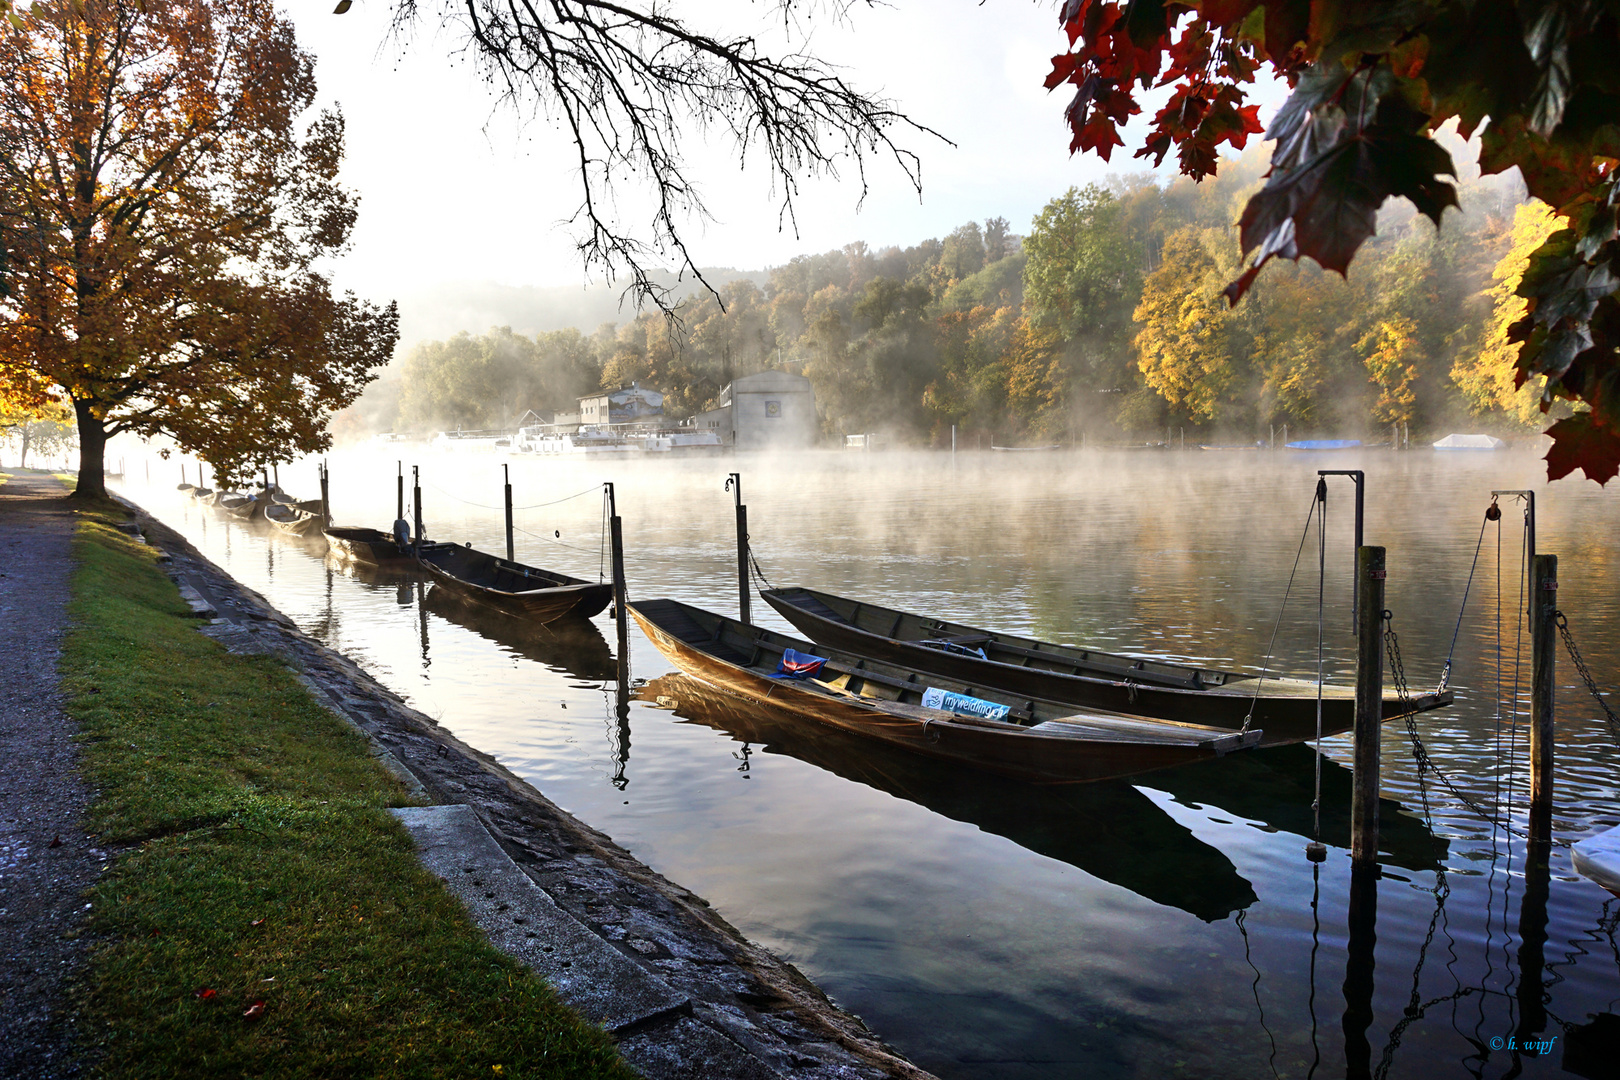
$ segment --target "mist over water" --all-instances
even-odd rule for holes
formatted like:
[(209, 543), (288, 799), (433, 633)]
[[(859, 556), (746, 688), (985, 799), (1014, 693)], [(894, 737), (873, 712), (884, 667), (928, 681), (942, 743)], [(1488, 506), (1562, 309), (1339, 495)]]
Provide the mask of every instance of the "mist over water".
[[(355, 576), (307, 545), (220, 518), (176, 492), (177, 464), (143, 461), (128, 449), (128, 495), (183, 532), (211, 559), (469, 743), (489, 753), (794, 964), (918, 1064), (948, 1078), (1337, 1076), (1348, 1070), (1395, 1076), (1561, 1074), (1612, 1026), (1620, 997), (1619, 900), (1572, 872), (1565, 847), (1553, 851), (1550, 883), (1526, 880), (1524, 844), (1431, 788), (1431, 829), (1403, 725), (1383, 728), (1384, 822), (1371, 993), (1347, 977), (1349, 738), (1324, 741), (1323, 833), (1331, 854), (1319, 870), (1304, 860), (1313, 787), (1311, 752), (1296, 746), (1103, 784), (1041, 789), (930, 763), (726, 699), (684, 679), (632, 627), (631, 666), (640, 694), (623, 726), (614, 712), (613, 625), (602, 615), (591, 632), (537, 629), (469, 613), (406, 575)], [(1493, 488), (1538, 491), (1538, 550), (1560, 556), (1560, 607), (1604, 687), (1620, 686), (1619, 497), (1585, 481), (1544, 482), (1544, 464), (1529, 454), (1092, 452), (1043, 454), (838, 453), (581, 463), (405, 449), (405, 475), (420, 465), (428, 536), (503, 551), (501, 463), (511, 464), (519, 561), (591, 579), (605, 569), (602, 481), (615, 482), (632, 600), (666, 596), (735, 614), (736, 550), (727, 472), (740, 471), (756, 557), (767, 578), (1038, 637), (1255, 672), (1277, 627), (1271, 670), (1308, 678), (1317, 659), (1316, 537), (1310, 534), (1282, 621), (1277, 620), (1320, 468), (1367, 470), (1366, 542), (1388, 546), (1388, 602), (1413, 687), (1438, 681)], [(1519, 658), (1519, 713), (1527, 715), (1528, 643), (1519, 633), (1521, 512), (1506, 499), (1501, 527), (1488, 527), (1456, 648), (1455, 707), (1418, 718), (1432, 756), (1477, 799), (1509, 801), (1523, 825), (1525, 723), (1514, 723), (1513, 666)], [(1620, 822), (1620, 752), (1561, 652), (1555, 832), (1565, 841)], [(1351, 485), (1331, 479), (1323, 618), (1328, 679), (1351, 678)], [(386, 528), (395, 516), (395, 451), (345, 451), (330, 457), (335, 522)], [(281, 469), (281, 485), (304, 498), (319, 493), (313, 461)], [(1558, 1039), (1545, 1056), (1490, 1049), (1492, 1037)], [(756, 597), (755, 622), (792, 632)], [(1543, 962), (1522, 948), (1545, 919)]]

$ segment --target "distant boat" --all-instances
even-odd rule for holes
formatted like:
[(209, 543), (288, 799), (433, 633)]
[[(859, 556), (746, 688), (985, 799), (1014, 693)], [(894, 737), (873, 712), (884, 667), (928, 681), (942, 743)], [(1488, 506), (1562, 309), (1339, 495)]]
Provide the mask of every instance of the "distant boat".
[(1258, 440), (1252, 443), (1232, 444), (1200, 444), (1199, 449), (1205, 451), (1253, 451), (1265, 449), (1266, 443), (1262, 440)]
[(1493, 451), (1505, 449), (1508, 445), (1504, 440), (1483, 434), (1463, 434), (1453, 433), (1431, 444), (1435, 450), (1450, 451), (1456, 450), (1475, 451)]
[(1042, 452), (1058, 451), (1063, 448), (1058, 444), (1052, 444), (1023, 447), (1013, 447), (999, 446), (992, 444), (991, 449), (995, 451), (1006, 452)]
[(1288, 449), (1308, 451), (1334, 451), (1358, 448), (1364, 444), (1359, 440), (1333, 440), (1304, 440), (1285, 443)]

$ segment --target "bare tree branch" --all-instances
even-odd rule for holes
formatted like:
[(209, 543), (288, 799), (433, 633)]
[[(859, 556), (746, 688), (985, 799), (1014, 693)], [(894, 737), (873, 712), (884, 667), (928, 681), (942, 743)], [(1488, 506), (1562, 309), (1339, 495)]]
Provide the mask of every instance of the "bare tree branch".
[[(769, 55), (753, 37), (715, 37), (695, 30), (659, 0), (437, 0), (439, 23), (460, 31), (504, 104), (537, 111), (564, 129), (570, 140), (582, 201), (567, 222), (584, 232), (577, 245), (587, 267), (614, 281), (621, 272), (631, 279), (625, 295), (672, 313), (670, 292), (652, 276), (655, 260), (673, 255), (682, 276), (689, 272), (713, 291), (693, 261), (684, 233), (688, 220), (710, 218), (682, 151), (683, 140), (724, 132), (743, 161), (750, 152), (764, 151), (771, 191), (780, 196), (779, 224), (793, 225), (801, 177), (840, 176), (840, 166), (854, 166), (862, 203), (869, 189), (868, 162), (877, 158), (894, 160), (915, 190), (922, 192), (919, 155), (894, 140), (897, 130), (949, 140), (899, 111), (892, 102), (854, 89), (836, 68), (804, 52)], [(623, 225), (611, 211), (617, 186), (628, 181), (652, 193), (654, 210), (645, 228)], [(407, 37), (422, 17), (421, 0), (396, 0), (393, 33)], [(803, 2), (776, 0), (786, 32), (797, 33)], [(830, 0), (823, 6), (834, 20), (846, 16), (851, 0)]]

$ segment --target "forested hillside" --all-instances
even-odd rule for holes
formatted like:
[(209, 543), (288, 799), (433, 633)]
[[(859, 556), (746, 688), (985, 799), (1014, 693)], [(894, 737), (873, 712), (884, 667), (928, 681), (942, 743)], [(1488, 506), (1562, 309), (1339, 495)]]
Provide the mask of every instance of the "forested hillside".
[(1201, 185), (1182, 179), (1164, 186), (1145, 175), (1072, 190), (1050, 202), (1020, 236), (1002, 218), (964, 225), (941, 239), (875, 251), (860, 242), (772, 269), (763, 288), (744, 277), (686, 301), (675, 324), (653, 312), (619, 324), (526, 336), (500, 329), (417, 345), (371, 404), (373, 426), (412, 429), (508, 426), (524, 413), (569, 409), (578, 395), (636, 380), (666, 392), (666, 413), (680, 418), (707, 407), (732, 378), (770, 367), (801, 372), (813, 380), (826, 434), (880, 430), (903, 442), (940, 445), (954, 423), (969, 441), (1153, 439), (1173, 427), (1205, 439), (1253, 439), (1287, 423), (1294, 434), (1361, 436), (1403, 421), (1418, 433), (1465, 426), (1496, 431), (1526, 429), (1537, 420), (1535, 388), (1516, 389), (1505, 330), (1524, 309), (1513, 292), (1527, 256), (1552, 227), (1544, 208), (1524, 204), (1517, 180), (1492, 178), (1462, 184), (1460, 212), (1449, 212), (1440, 231), (1409, 209), (1387, 212), (1346, 281), (1307, 262), (1274, 266), (1235, 310), (1220, 292), (1241, 271), (1234, 221), (1264, 171), (1264, 157), (1251, 152)]

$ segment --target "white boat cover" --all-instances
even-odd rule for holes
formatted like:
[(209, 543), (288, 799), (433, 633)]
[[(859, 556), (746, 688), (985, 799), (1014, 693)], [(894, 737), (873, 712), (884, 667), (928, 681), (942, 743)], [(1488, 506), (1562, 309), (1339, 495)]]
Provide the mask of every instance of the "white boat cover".
[(1432, 444), (1434, 449), (1441, 450), (1503, 450), (1507, 444), (1502, 440), (1485, 434), (1461, 434), (1453, 433)]
[(1578, 872), (1620, 896), (1620, 825), (1572, 845), (1572, 863)]

